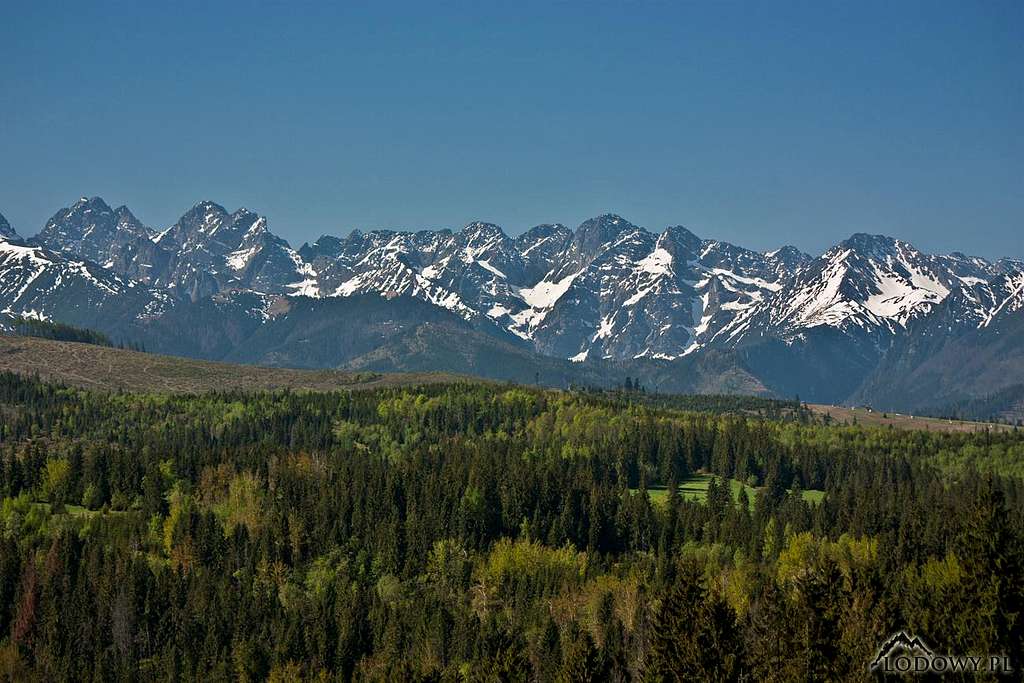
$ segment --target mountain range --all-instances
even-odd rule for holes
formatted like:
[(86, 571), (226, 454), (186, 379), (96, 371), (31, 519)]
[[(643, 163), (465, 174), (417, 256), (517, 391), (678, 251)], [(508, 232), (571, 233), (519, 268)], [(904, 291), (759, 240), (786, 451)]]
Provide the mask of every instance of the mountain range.
[(325, 235), (296, 249), (270, 231), (267, 219), (243, 207), (231, 213), (212, 201), (199, 202), (168, 228), (147, 227), (125, 205), (113, 209), (98, 197), (82, 198), (52, 216), (34, 238), (24, 239), (0, 216), (0, 311), (4, 316), (41, 318), (82, 326), (165, 353), (284, 367), (331, 367), (372, 370), (447, 370), (542, 384), (616, 384), (631, 376), (650, 388), (668, 391), (721, 391), (769, 394), (830, 403), (850, 402), (888, 409), (940, 411), (953, 404), (997, 395), (1021, 396), (1010, 389), (1024, 383), (1024, 260), (925, 254), (904, 241), (881, 235), (855, 234), (815, 258), (789, 245), (766, 253), (699, 237), (682, 225), (652, 232), (611, 213), (587, 220), (574, 229), (560, 224), (539, 225), (513, 237), (494, 224), (474, 222), (459, 230), (354, 232), (345, 238)]

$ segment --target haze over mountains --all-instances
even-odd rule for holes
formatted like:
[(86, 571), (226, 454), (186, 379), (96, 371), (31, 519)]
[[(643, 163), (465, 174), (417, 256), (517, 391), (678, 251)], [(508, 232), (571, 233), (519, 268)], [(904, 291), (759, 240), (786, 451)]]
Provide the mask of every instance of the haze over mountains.
[(932, 410), (1011, 389), (1024, 381), (1024, 262), (1008, 258), (992, 261), (957, 253), (931, 256), (891, 236), (856, 234), (816, 257), (789, 246), (765, 253), (698, 236), (680, 225), (654, 233), (613, 214), (589, 219), (574, 229), (558, 224), (539, 225), (513, 238), (491, 223), (471, 223), (461, 230), (354, 232), (344, 239), (327, 235), (296, 249), (270, 231), (266, 218), (244, 208), (231, 212), (210, 201), (199, 202), (169, 228), (148, 227), (125, 206), (112, 208), (96, 196), (57, 211), (36, 236), (25, 241), (0, 217), (0, 311), (9, 316), (37, 317), (88, 327), (168, 353), (281, 366), (354, 368), (376, 370), (447, 370), (559, 385), (572, 382), (611, 384), (636, 376), (649, 387), (675, 391), (738, 391), (775, 394), (825, 402), (855, 401), (889, 409)]

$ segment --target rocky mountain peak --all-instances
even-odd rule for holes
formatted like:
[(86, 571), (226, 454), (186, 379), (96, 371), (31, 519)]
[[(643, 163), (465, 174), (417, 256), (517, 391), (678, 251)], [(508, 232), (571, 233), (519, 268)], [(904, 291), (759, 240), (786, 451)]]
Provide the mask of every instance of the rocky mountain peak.
[(468, 238), (473, 239), (479, 239), (502, 238), (506, 236), (501, 227), (491, 223), (476, 221), (470, 223), (463, 227), (462, 234)]
[(876, 259), (884, 259), (895, 252), (902, 246), (913, 250), (912, 246), (888, 236), (879, 234), (855, 233), (832, 249), (838, 251), (849, 250), (857, 256)]
[(585, 221), (579, 225), (574, 234), (574, 241), (585, 251), (592, 251), (601, 246), (613, 242), (619, 235), (640, 229), (619, 215), (609, 213)]
[[(230, 212), (213, 201), (200, 201), (164, 232), (154, 236), (124, 205), (112, 210), (100, 197), (85, 198), (55, 214), (37, 240), (47, 249), (9, 245), (11, 297), (28, 281), (21, 276), (50, 264), (66, 263), (64, 273), (80, 273), (83, 291), (154, 291), (146, 317), (180, 301), (196, 303), (229, 292), (248, 292), (259, 297), (293, 295), (324, 299), (365, 295), (419, 299), (540, 353), (578, 361), (595, 359), (669, 361), (711, 350), (740, 350), (755, 362), (764, 357), (744, 350), (770, 340), (796, 363), (784, 373), (804, 372), (811, 357), (824, 378), (835, 364), (846, 365), (850, 382), (920, 321), (941, 309), (944, 329), (994, 327), (1024, 309), (1024, 262), (1013, 258), (990, 263), (958, 252), (944, 256), (922, 253), (908, 243), (883, 235), (856, 233), (814, 259), (791, 245), (763, 253), (721, 241), (701, 238), (680, 224), (655, 234), (611, 213), (588, 219), (572, 230), (559, 223), (537, 225), (511, 239), (495, 224), (475, 220), (459, 230), (354, 231), (346, 238), (325, 235), (296, 251), (270, 231), (268, 219), (245, 207)], [(49, 295), (40, 288), (31, 304), (38, 311)], [(29, 303), (0, 302), (14, 310), (28, 310)], [(0, 237), (14, 232), (0, 218)]]
[(572, 231), (565, 225), (558, 223), (541, 224), (531, 227), (516, 238), (525, 242), (531, 243), (537, 240), (557, 235), (571, 237)]
[(996, 272), (1003, 274), (1017, 274), (1024, 273), (1024, 259), (1013, 258), (1009, 257), (1005, 257), (998, 259), (994, 265)]
[[(511, 243), (508, 237), (500, 227), (494, 224), (482, 222), (474, 222), (465, 226), (460, 233), (465, 243), (466, 255), (469, 259), (486, 258), (494, 255), (494, 251), (501, 251)], [(439, 234), (434, 237), (444, 237)]]
[(7, 240), (18, 240), (20, 238), (16, 232), (4, 216), (0, 213), (0, 239)]
[(210, 224), (218, 220), (221, 220), (229, 215), (228, 211), (222, 206), (210, 200), (202, 200), (196, 204), (183, 215), (179, 221), (180, 223), (199, 224)]
[(97, 211), (105, 213), (111, 211), (111, 207), (99, 196), (88, 197), (82, 196), (79, 200), (70, 207), (70, 211)]
[[(324, 234), (320, 236), (318, 239), (311, 243), (305, 243), (299, 248), (298, 253), (305, 262), (311, 262), (321, 257), (332, 258), (336, 258), (342, 251), (347, 240), (338, 237)], [(362, 237), (363, 233), (358, 230), (353, 230), (348, 239), (358, 239)]]
[(672, 226), (665, 229), (659, 236), (657, 245), (664, 249), (677, 258), (692, 259), (696, 258), (700, 251), (703, 241), (690, 230), (682, 226)]
[(807, 254), (796, 247), (791, 245), (785, 245), (774, 250), (769, 251), (765, 253), (765, 257), (772, 261), (794, 269), (811, 261), (814, 258)]
[(101, 263), (110, 263), (117, 253), (128, 243), (148, 237), (149, 232), (124, 205), (115, 211), (100, 197), (82, 197), (78, 201), (54, 214), (35, 238), (35, 242), (55, 251), (82, 257)]

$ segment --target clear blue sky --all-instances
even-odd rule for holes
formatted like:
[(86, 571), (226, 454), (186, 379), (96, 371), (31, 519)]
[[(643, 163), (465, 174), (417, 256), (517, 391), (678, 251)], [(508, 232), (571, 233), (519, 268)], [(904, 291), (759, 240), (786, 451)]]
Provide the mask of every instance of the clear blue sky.
[(786, 2), (757, 3), (362, 3), (364, 7), (301, 3), (10, 2), (0, 20), (0, 210), (22, 234), (34, 234), (50, 214), (85, 193), (130, 206), (145, 223), (163, 228), (199, 199), (212, 199), (232, 209), (244, 205), (269, 216), (272, 229), (294, 243), (356, 228), (460, 226), (473, 219), (496, 221), (512, 235), (540, 221), (571, 224), (610, 210), (654, 230), (681, 223), (701, 234), (764, 250), (788, 242), (815, 253), (856, 231), (887, 232), (928, 250), (1024, 256), (1024, 2)]

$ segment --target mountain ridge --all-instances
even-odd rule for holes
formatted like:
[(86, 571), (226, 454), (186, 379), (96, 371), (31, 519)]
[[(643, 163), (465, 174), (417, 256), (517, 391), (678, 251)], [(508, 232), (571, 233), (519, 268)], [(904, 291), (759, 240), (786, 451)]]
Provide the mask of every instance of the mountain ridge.
[[(883, 365), (902, 366), (887, 356), (906, 352), (908, 335), (939, 333), (918, 321), (944, 319), (951, 338), (1024, 314), (1024, 266), (1017, 258), (991, 261), (962, 254), (931, 255), (889, 236), (855, 233), (815, 258), (790, 245), (763, 252), (699, 236), (680, 224), (654, 233), (612, 212), (586, 220), (574, 229), (555, 223), (537, 225), (512, 238), (495, 224), (475, 220), (459, 230), (356, 230), (346, 237), (325, 235), (296, 249), (270, 230), (268, 218), (243, 207), (232, 212), (210, 200), (199, 201), (170, 226), (158, 231), (143, 224), (125, 205), (113, 209), (99, 197), (83, 198), (54, 214), (36, 236), (24, 241), (0, 220), (0, 309), (8, 314), (52, 318), (74, 324), (89, 323), (91, 305), (112, 309), (97, 321), (102, 332), (153, 338), (162, 329), (175, 338), (166, 320), (180, 320), (182, 310), (204, 316), (209, 303), (230, 321), (217, 342), (180, 341), (186, 353), (227, 355), (255, 329), (285, 329), (271, 323), (288, 301), (327, 300), (372, 294), (391, 302), (407, 296), (448, 312), (495, 344), (512, 344), (536, 357), (583, 363), (605, 361), (643, 365), (644, 360), (672, 362), (712, 352), (734, 352), (735, 368), (758, 379), (768, 391), (787, 396), (797, 392), (823, 402), (868, 401), (884, 392), (870, 375)], [(947, 391), (950, 401), (975, 398), (974, 387)], [(214, 301), (231, 301), (236, 293), (250, 304), (226, 307)], [(79, 301), (76, 306), (58, 305), (57, 298)], [(321, 306), (324, 315), (338, 315), (331, 306)], [(423, 308), (420, 324), (432, 318)], [(109, 301), (125, 297), (120, 309)]]

